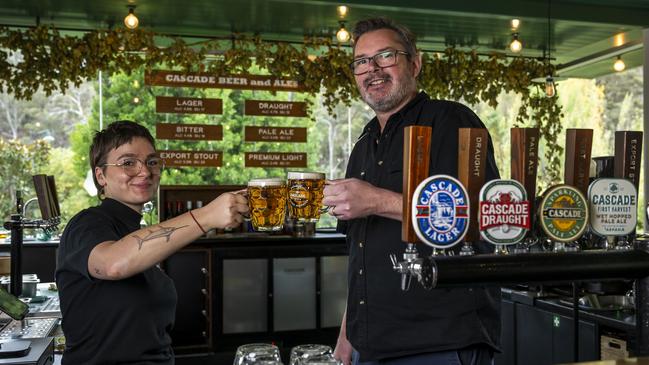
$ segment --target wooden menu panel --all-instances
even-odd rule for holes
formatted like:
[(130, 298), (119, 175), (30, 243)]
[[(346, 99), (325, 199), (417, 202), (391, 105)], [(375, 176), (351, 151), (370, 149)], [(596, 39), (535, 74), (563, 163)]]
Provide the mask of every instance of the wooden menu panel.
[(156, 126), (156, 138), (159, 139), (184, 140), (223, 140), (223, 129), (221, 125), (184, 124), (162, 123), (158, 123)]
[(256, 141), (292, 142), (307, 142), (307, 128), (295, 127), (267, 127), (245, 126), (245, 142)]
[(156, 113), (163, 113), (194, 114), (222, 114), (223, 111), (222, 100), (214, 98), (198, 98), (176, 97), (156, 96)]
[(180, 167), (184, 166), (193, 167), (218, 167), (222, 166), (222, 153), (219, 151), (190, 151), (168, 150), (162, 150), (157, 152), (159, 156), (164, 162), (166, 167)]
[(269, 152), (245, 152), (245, 167), (307, 167), (307, 153), (291, 153)]
[(615, 131), (615, 147), (614, 176), (617, 178), (624, 178), (630, 180), (638, 190), (640, 174), (643, 132), (639, 131)]
[(470, 203), (470, 221), (468, 231), (465, 240), (468, 242), (474, 242), (479, 240), (479, 229), (478, 218), (479, 194), (481, 189), (485, 182), (486, 167), (485, 169), (488, 140), (488, 134), (486, 129), (480, 128), (460, 128), (458, 144), (459, 145), (458, 160), (458, 178), (468, 192)]
[(591, 154), (593, 133), (593, 129), (566, 129), (566, 144), (564, 170), (564, 182), (578, 189), (584, 196), (588, 196), (589, 177), (591, 158)]
[(526, 191), (531, 205), (529, 210), (534, 213), (534, 205), (536, 194), (536, 185), (538, 165), (539, 135), (539, 128), (513, 128), (510, 130), (511, 138), (511, 178), (521, 183)]
[(156, 70), (145, 74), (145, 85), (176, 87), (209, 88), (240, 89), (279, 91), (302, 91), (305, 87), (296, 80), (265, 75), (216, 75), (205, 73), (194, 73), (188, 72)]
[(429, 176), (430, 150), (430, 143), (432, 132), (432, 128), (423, 126), (407, 126), (404, 130), (403, 169), (403, 208), (402, 241), (409, 243), (421, 242), (414, 231), (411, 212), (414, 192), (419, 184)]
[(245, 100), (245, 106), (244, 115), (262, 116), (272, 116), (295, 117), (306, 117), (307, 113), (306, 102), (271, 101), (261, 100)]

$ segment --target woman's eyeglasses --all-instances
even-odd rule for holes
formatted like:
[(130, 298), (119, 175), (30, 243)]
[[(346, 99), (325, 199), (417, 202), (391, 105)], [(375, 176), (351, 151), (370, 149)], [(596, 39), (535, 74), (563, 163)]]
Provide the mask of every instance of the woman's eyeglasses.
[(152, 175), (160, 175), (162, 170), (164, 166), (163, 160), (157, 157), (149, 158), (144, 162), (137, 158), (131, 157), (125, 158), (120, 162), (116, 163), (107, 163), (102, 166), (114, 166), (121, 167), (126, 174), (131, 177), (137, 176), (141, 171), (143, 166), (145, 165)]

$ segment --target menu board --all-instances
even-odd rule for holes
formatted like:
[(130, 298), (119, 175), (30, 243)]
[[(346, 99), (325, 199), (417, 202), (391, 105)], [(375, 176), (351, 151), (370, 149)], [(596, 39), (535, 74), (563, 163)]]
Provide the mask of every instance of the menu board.
[(159, 139), (182, 140), (223, 140), (223, 129), (221, 125), (184, 124), (164, 123), (158, 123), (156, 126), (156, 138)]
[(163, 160), (166, 167), (180, 167), (184, 166), (201, 167), (218, 167), (222, 166), (222, 153), (219, 151), (190, 151), (168, 150), (162, 150), (158, 152), (159, 157)]
[(245, 167), (307, 167), (307, 153), (292, 153), (270, 152), (245, 152)]
[(267, 127), (245, 126), (245, 133), (244, 140), (247, 142), (265, 141), (274, 142), (307, 142), (307, 129), (299, 127)]
[(155, 86), (182, 87), (205, 88), (240, 89), (277, 91), (303, 91), (305, 86), (296, 80), (268, 75), (217, 75), (206, 73), (197, 73), (174, 71), (169, 71), (156, 70), (145, 74), (145, 84)]
[(177, 97), (156, 96), (156, 113), (163, 113), (194, 114), (222, 114), (223, 111), (222, 100), (214, 98), (199, 98)]
[(245, 115), (262, 116), (272, 116), (295, 117), (306, 117), (307, 113), (306, 102), (271, 101), (259, 100), (246, 100), (244, 113)]

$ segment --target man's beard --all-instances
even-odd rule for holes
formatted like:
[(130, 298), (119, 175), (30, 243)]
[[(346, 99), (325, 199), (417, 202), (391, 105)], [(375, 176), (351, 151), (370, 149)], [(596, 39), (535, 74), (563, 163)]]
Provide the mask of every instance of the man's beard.
[[(376, 112), (382, 113), (391, 111), (402, 103), (407, 97), (416, 92), (417, 85), (416, 83), (416, 79), (412, 78), (408, 78), (406, 81), (397, 86), (397, 88), (384, 97), (379, 100), (375, 100), (366, 92), (361, 93), (363, 100)], [(387, 81), (392, 81), (392, 77), (387, 74), (383, 76)], [(367, 84), (362, 86), (366, 88)]]

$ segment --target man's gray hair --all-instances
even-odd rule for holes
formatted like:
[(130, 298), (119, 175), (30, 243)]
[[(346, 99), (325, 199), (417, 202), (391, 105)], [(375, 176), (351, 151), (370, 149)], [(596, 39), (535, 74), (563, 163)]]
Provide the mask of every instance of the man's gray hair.
[(400, 42), (404, 47), (406, 52), (412, 57), (416, 56), (417, 52), (416, 47), (416, 36), (406, 27), (396, 23), (390, 19), (381, 17), (372, 18), (359, 21), (355, 25), (352, 32), (354, 50), (355, 48), (355, 44), (362, 35), (368, 32), (383, 29), (388, 29), (394, 31), (398, 35)]

